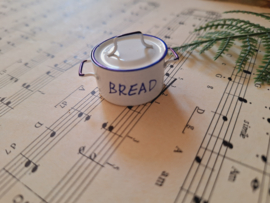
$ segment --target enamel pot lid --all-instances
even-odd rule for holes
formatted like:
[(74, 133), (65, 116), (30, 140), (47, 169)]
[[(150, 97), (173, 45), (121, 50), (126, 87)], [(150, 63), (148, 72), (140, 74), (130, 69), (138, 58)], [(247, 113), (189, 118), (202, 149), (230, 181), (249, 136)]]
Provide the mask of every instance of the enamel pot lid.
[(111, 38), (105, 41), (94, 47), (91, 53), (91, 60), (99, 67), (113, 71), (119, 71), (123, 72), (128, 71), (134, 71), (144, 69), (152, 66), (158, 63), (166, 57), (167, 51), (167, 46), (165, 42), (159, 38), (151, 35), (143, 34), (139, 31), (125, 34)]

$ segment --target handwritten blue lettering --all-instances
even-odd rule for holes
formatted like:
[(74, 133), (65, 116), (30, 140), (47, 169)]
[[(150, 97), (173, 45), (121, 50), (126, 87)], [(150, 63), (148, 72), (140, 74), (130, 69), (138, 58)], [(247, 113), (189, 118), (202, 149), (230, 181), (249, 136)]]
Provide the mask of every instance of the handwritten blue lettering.
[(147, 91), (145, 87), (144, 83), (142, 83), (140, 89), (138, 93), (139, 96), (142, 90), (143, 91), (144, 91), (145, 94)]
[[(157, 82), (154, 78), (153, 80), (150, 80), (149, 83), (149, 91), (150, 91), (156, 86)], [(154, 82), (154, 86), (153, 84)]]
[[(135, 91), (137, 90), (137, 88), (132, 88), (138, 85), (136, 84), (132, 85), (131, 84), (128, 94), (130, 96), (137, 94), (133, 91)], [(134, 93), (131, 93), (132, 92)]]
[[(116, 93), (117, 91), (115, 88), (115, 84), (111, 82), (109, 84), (110, 88), (110, 92), (108, 93)], [(112, 90), (113, 90), (113, 91), (112, 92)]]
[(124, 93), (124, 91), (126, 88), (126, 86), (121, 84), (119, 84), (119, 94), (121, 97), (121, 94), (126, 95), (126, 93)]
[(132, 85), (116, 84), (112, 82), (109, 82), (109, 92), (110, 94), (114, 94), (119, 92), (119, 96), (124, 95), (132, 96), (135, 95), (139, 95), (142, 93), (147, 93), (149, 90), (149, 92), (154, 89), (157, 83), (157, 80), (153, 79), (149, 81), (149, 87), (147, 86), (148, 84), (143, 82), (140, 84), (137, 83)]

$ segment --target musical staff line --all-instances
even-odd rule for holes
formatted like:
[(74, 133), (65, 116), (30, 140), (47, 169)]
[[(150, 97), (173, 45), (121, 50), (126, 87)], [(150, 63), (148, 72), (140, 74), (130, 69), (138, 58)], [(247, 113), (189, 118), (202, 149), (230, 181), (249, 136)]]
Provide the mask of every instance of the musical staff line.
[[(141, 118), (153, 104), (153, 101), (144, 105), (142, 105), (130, 108), (131, 107), (126, 107), (112, 122), (109, 126), (113, 126), (112, 130), (105, 129), (104, 131), (86, 152), (89, 154), (92, 153), (96, 153), (98, 158), (101, 152), (103, 154), (101, 158), (97, 159), (99, 163), (105, 163), (109, 161), (109, 159), (128, 135), (133, 128), (134, 128)], [(97, 168), (89, 163), (81, 161), (82, 159), (80, 158), (50, 192), (45, 198), (48, 202), (76, 202), (79, 198), (82, 193), (86, 190), (101, 170), (103, 168)], [(109, 156), (110, 149), (114, 146), (116, 142), (120, 142), (111, 154)], [(131, 129), (129, 131), (123, 130), (119, 132), (124, 126)], [(177, 67), (182, 66), (185, 61), (184, 59), (183, 63), (179, 63)], [(167, 81), (167, 88), (171, 82), (175, 81)], [(115, 137), (115, 133), (122, 136)], [(82, 166), (87, 163), (86, 169)], [(64, 196), (67, 194), (72, 194), (68, 197)], [(134, 119), (130, 121), (130, 119), (133, 115)], [(97, 149), (101, 149), (98, 153)], [(114, 143), (111, 141), (115, 139)], [(105, 157), (109, 157), (104, 160)], [(175, 75), (177, 72), (175, 70)], [(63, 194), (60, 196), (61, 192)], [(179, 68), (176, 70), (180, 70)], [(108, 149), (106, 148), (108, 145)], [(107, 149), (107, 151), (103, 151)], [(132, 109), (135, 108), (135, 110)], [(131, 123), (134, 122), (134, 124)], [(118, 140), (121, 139), (121, 141)]]
[(85, 86), (81, 85), (73, 91), (67, 96), (54, 106), (55, 108), (69, 97), (74, 93), (84, 87)]
[[(56, 132), (52, 138), (52, 131), (47, 129), (36, 139), (27, 147), (20, 153), (23, 154), (33, 161), (38, 162), (62, 139), (80, 122), (83, 120), (83, 117), (78, 117), (77, 111), (73, 111), (70, 110), (49, 127), (49, 128)], [(100, 104), (103, 100), (98, 99), (90, 93), (74, 106), (87, 114), (88, 114), (96, 108), (96, 106)], [(20, 179), (28, 173), (30, 169), (22, 165), (19, 167), (14, 164), (20, 161), (20, 156), (16, 156), (14, 160), (5, 166), (4, 168), (9, 171), (16, 177)], [(5, 193), (4, 188), (10, 188), (17, 182), (11, 181), (13, 179), (1, 178), (0, 185), (0, 199)], [(97, 91), (97, 88), (94, 90)]]
[[(95, 109), (104, 99), (98, 96), (98, 91), (96, 87), (94, 90), (89, 93), (87, 97), (82, 100), (64, 115), (53, 124), (49, 127), (37, 138), (27, 147), (21, 152), (26, 156), (33, 161), (38, 162), (58, 143), (80, 122), (88, 117), (89, 113)], [(11, 96), (12, 101), (11, 104), (17, 105), (23, 101), (30, 96), (31, 96), (27, 89), (30, 89), (34, 92), (50, 82), (51, 78), (47, 76), (47, 71), (46, 73), (37, 78), (30, 83), (25, 84), (23, 88), (19, 91)], [(21, 156), (17, 155), (10, 163), (5, 166), (5, 169), (7, 169), (16, 177), (20, 179), (29, 173), (29, 169), (22, 165), (19, 166), (15, 166), (16, 163), (21, 161)], [(84, 52), (88, 51), (89, 47), (86, 47), (83, 52), (79, 52), (76, 56), (68, 59), (69, 63), (62, 66), (60, 65), (56, 66), (66, 71), (76, 64), (81, 60), (78, 56), (86, 57), (85, 56)], [(2, 187), (0, 191), (0, 198), (2, 198), (16, 183), (16, 181), (12, 179), (5, 179), (4, 180), (2, 176), (0, 183)], [(49, 74), (54, 76), (55, 78), (62, 74), (60, 71), (52, 70)], [(0, 108), (0, 113), (7, 109)], [(141, 17), (136, 17), (137, 20)], [(75, 64), (71, 61), (76, 61)], [(82, 112), (78, 112), (79, 109)], [(113, 135), (117, 136), (116, 134)]]
[[(227, 85), (224, 91), (220, 101), (215, 112), (199, 149), (196, 156), (200, 156), (201, 160), (206, 159), (206, 166), (208, 166), (215, 148), (218, 146), (219, 150), (217, 155), (220, 155), (220, 152), (223, 146), (222, 143), (219, 145), (217, 145), (217, 139), (218, 141), (223, 130), (223, 126), (227, 125), (226, 129), (222, 138), (224, 141), (228, 131), (231, 123), (235, 114), (236, 108), (239, 104), (239, 100), (237, 99), (230, 119), (228, 125), (226, 124), (228, 115), (235, 97), (237, 90), (239, 85), (241, 85), (241, 90), (237, 93), (239, 98), (241, 94), (246, 81), (246, 79), (250, 80), (250, 74), (247, 79), (247, 74), (245, 74), (245, 77), (241, 77), (244, 72), (242, 72), (240, 77), (234, 77), (234, 81), (228, 81)], [(197, 185), (195, 190), (193, 193), (197, 196), (193, 198), (199, 197), (200, 199), (204, 199), (205, 201), (209, 201), (214, 188), (215, 183), (210, 185), (210, 180), (214, 172), (209, 173), (205, 173), (205, 169), (203, 172), (198, 181), (195, 182), (195, 178), (198, 173), (198, 171), (200, 164), (196, 164), (196, 161), (194, 160), (184, 181), (182, 187), (188, 188), (189, 191), (192, 186), (194, 188), (193, 184)], [(175, 202), (185, 202), (187, 198), (187, 193), (181, 193), (184, 191), (180, 190), (176, 197)], [(223, 161), (216, 167), (218, 156), (215, 157), (217, 158), (213, 157), (214, 161), (213, 167), (218, 168), (218, 172), (215, 175), (215, 182), (216, 182)], [(213, 136), (207, 137), (211, 128), (213, 128), (210, 134), (213, 135), (218, 125), (219, 121), (221, 122), (221, 126), (219, 126), (218, 133), (217, 137)], [(229, 101), (229, 105), (227, 108), (226, 119), (220, 120), (221, 116), (224, 109), (225, 111), (225, 106)], [(216, 121), (215, 120), (216, 113), (220, 107), (222, 101), (226, 94), (227, 95), (223, 104), (221, 108), (220, 113)], [(228, 100), (229, 97), (234, 87), (234, 83), (236, 86), (231, 101)], [(215, 137), (214, 145), (209, 149), (210, 143), (213, 139)], [(226, 153), (228, 149), (227, 146), (224, 153), (222, 156), (224, 161)], [(240, 106), (237, 110), (239, 115), (241, 108), (242, 103), (241, 101)], [(199, 154), (202, 147), (204, 149), (201, 157)], [(210, 155), (207, 157), (205, 153), (210, 150)], [(191, 177), (190, 183), (187, 183), (187, 178)], [(231, 134), (229, 141), (230, 141), (234, 130), (233, 127)], [(209, 186), (211, 187), (210, 192), (206, 193)], [(248, 67), (249, 69), (253, 59), (252, 58)], [(236, 78), (239, 78), (239, 82), (235, 82)], [(195, 168), (195, 173), (190, 171)], [(205, 174), (209, 177), (206, 179), (204, 176)], [(240, 82), (242, 78), (245, 79), (241, 82)], [(202, 179), (207, 180), (205, 183)], [(233, 70), (232, 77), (235, 71)], [(231, 90), (227, 91), (228, 87)], [(205, 148), (204, 143), (207, 143)], [(252, 73), (253, 68), (252, 66), (251, 71)], [(214, 127), (212, 126), (215, 121)], [(248, 84), (245, 88), (247, 89)], [(244, 93), (245, 96), (246, 89)], [(235, 124), (237, 120), (236, 117)], [(257, 56), (254, 59), (255, 60)]]
[(19, 182), (26, 188), (32, 192), (34, 194), (41, 200), (43, 201), (41, 202), (48, 203), (47, 201), (46, 201), (32, 189), (28, 186), (25, 184), (20, 180), (14, 176), (8, 171), (5, 169), (3, 169), (4, 171), (15, 179)]

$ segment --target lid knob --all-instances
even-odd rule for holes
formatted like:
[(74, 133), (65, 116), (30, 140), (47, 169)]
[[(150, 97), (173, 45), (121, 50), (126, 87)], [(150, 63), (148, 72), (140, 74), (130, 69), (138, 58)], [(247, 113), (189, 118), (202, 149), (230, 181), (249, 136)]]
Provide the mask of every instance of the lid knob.
[(153, 48), (153, 46), (149, 44), (147, 44), (144, 40), (143, 34), (139, 31), (134, 32), (128, 33), (122, 35), (116, 36), (113, 41), (114, 45), (114, 49), (109, 53), (108, 54), (107, 56), (109, 57), (113, 55), (114, 55), (114, 54), (116, 51), (118, 47), (117, 45), (117, 41), (119, 37), (122, 37), (135, 34), (141, 34), (141, 41), (143, 45), (147, 48)]

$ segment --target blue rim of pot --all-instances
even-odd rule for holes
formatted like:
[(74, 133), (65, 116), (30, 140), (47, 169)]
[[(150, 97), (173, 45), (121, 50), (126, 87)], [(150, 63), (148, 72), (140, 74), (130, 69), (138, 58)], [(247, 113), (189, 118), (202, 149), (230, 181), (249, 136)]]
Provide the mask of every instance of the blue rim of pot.
[(105, 66), (99, 63), (96, 59), (94, 55), (94, 54), (96, 50), (99, 46), (107, 41), (116, 38), (114, 37), (110, 38), (102, 42), (93, 48), (91, 52), (91, 61), (98, 66), (106, 70), (118, 72), (126, 72), (137, 71), (141, 70), (146, 69), (153, 66), (157, 64), (164, 59), (167, 54), (168, 50), (167, 44), (161, 39), (155, 36), (146, 34), (142, 34), (146, 36), (155, 38), (159, 40), (164, 44), (165, 48), (164, 54), (163, 54), (161, 58), (154, 62), (146, 66), (133, 69), (116, 69), (108, 67)]

